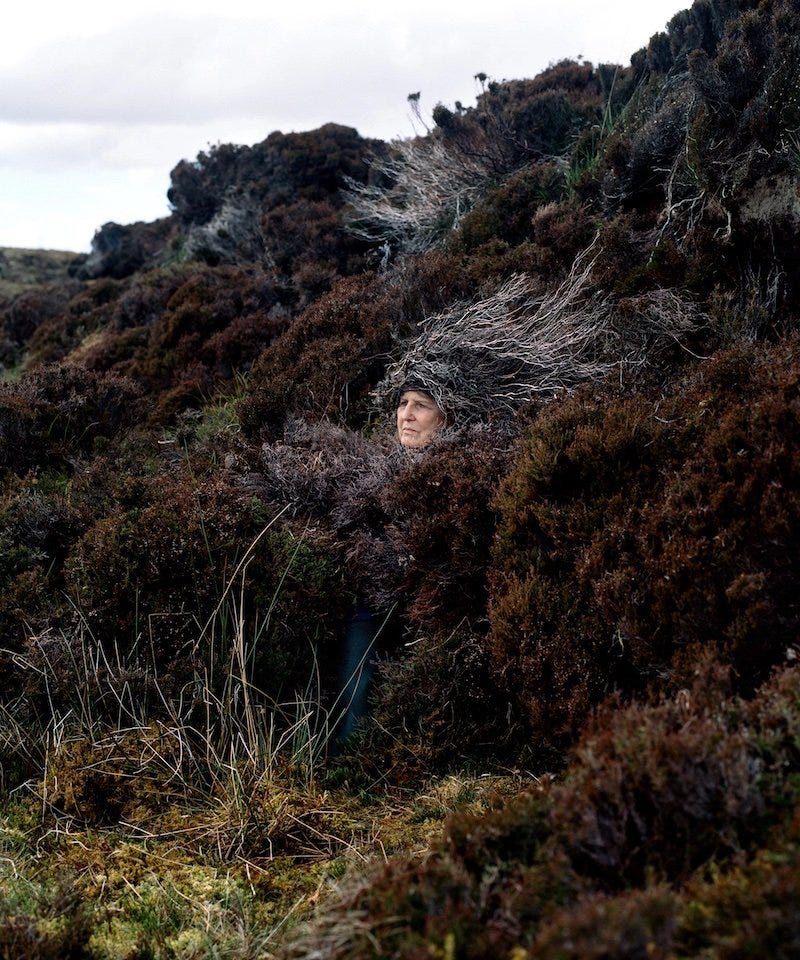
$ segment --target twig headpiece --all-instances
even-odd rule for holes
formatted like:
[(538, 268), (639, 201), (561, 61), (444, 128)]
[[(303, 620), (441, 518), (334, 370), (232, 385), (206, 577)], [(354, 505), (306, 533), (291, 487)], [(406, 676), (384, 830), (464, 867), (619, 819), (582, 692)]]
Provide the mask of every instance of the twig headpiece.
[(480, 420), (512, 416), (520, 406), (536, 398), (547, 399), (582, 382), (603, 378), (613, 366), (600, 348), (608, 330), (610, 307), (606, 296), (590, 294), (587, 288), (593, 262), (590, 247), (577, 258), (567, 278), (553, 291), (544, 295), (538, 294), (530, 277), (519, 274), (511, 276), (492, 295), (469, 304), (459, 303), (425, 321), (416, 337), (406, 343), (403, 357), (390, 367), (374, 393), (384, 405), (394, 399), (400, 389), (416, 387), (429, 393), (454, 425), (460, 426)]

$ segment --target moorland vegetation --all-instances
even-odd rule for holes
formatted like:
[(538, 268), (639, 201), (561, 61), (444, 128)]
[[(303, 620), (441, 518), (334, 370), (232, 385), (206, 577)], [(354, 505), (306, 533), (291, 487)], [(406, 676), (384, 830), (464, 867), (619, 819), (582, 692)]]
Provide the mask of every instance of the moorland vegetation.
[[(800, 358), (800, 12), (793, 0), (696, 0), (623, 67), (563, 60), (531, 79), (481, 83), (475, 107), (436, 105), (432, 130), (387, 144), (334, 124), (245, 146), (217, 145), (171, 171), (171, 215), (154, 223), (106, 224), (61, 278), (52, 270), (15, 279), (13, 254), (3, 253), (0, 295), (0, 956), (19, 958), (547, 958), (796, 957), (800, 940)], [(413, 458), (394, 449), (375, 397), (390, 368), (433, 329), (449, 345), (464, 316), (504, 317), (518, 292), (570, 338), (514, 418), (464, 423)], [(342, 627), (359, 597), (387, 617), (370, 712), (344, 746), (335, 743)]]

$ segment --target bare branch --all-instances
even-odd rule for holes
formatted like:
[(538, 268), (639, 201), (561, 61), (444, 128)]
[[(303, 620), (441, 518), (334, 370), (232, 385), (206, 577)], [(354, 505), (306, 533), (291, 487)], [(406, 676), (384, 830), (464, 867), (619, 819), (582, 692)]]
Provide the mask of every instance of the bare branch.
[(361, 183), (348, 179), (345, 196), (350, 206), (346, 219), (350, 230), (359, 237), (374, 242), (388, 242), (407, 253), (420, 253), (439, 244), (484, 191), (491, 176), (490, 166), (485, 160), (454, 150), (436, 136), (392, 141), (392, 155), (375, 159), (371, 168), (379, 178), (392, 184), (389, 188)]

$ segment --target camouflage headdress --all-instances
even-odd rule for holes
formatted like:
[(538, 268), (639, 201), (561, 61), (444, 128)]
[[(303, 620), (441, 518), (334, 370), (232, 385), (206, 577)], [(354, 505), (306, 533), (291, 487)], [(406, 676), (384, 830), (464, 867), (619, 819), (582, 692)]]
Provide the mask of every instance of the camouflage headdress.
[(521, 405), (538, 397), (548, 398), (581, 382), (604, 376), (613, 365), (597, 349), (607, 332), (610, 309), (606, 297), (588, 295), (587, 283), (592, 264), (585, 255), (577, 259), (567, 279), (553, 292), (538, 296), (531, 278), (515, 274), (489, 296), (469, 304), (459, 303), (442, 313), (426, 319), (415, 339), (405, 342), (403, 357), (391, 366), (374, 393), (383, 405), (395, 401), (399, 390), (415, 387), (430, 394), (455, 427), (490, 418), (511, 417)]
[(675, 349), (708, 321), (695, 302), (676, 291), (659, 289), (614, 303), (590, 282), (595, 258), (591, 256), (596, 240), (576, 258), (566, 279), (553, 291), (541, 293), (531, 278), (518, 274), (509, 278), (490, 295), (470, 303), (459, 303), (423, 322), (416, 337), (406, 342), (400, 359), (388, 368), (385, 378), (376, 388), (375, 395), (382, 407), (395, 400), (399, 389), (414, 386), (430, 394), (446, 415), (450, 426), (459, 427), (472, 423), (510, 419), (522, 405), (536, 399), (548, 400), (583, 383), (601, 380), (613, 370), (633, 370), (656, 360), (665, 349)]

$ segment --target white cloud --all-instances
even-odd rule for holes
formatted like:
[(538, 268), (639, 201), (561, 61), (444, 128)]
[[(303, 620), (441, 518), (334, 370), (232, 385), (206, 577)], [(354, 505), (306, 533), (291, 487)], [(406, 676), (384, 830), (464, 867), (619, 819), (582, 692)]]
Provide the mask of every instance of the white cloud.
[[(548, 62), (581, 54), (594, 61), (627, 61), (681, 6), (680, 0), (609, 0), (601, 6), (587, 0), (568, 0), (557, 8), (550, 0), (496, 0), (479, 3), (407, 0), (401, 4), (340, 0), (335, 4), (297, 0), (279, 7), (257, 0), (175, 0), (165, 7), (161, 0), (137, 0), (136, 4), (113, 4), (103, 0), (75, 0), (68, 4), (30, 0), (7, 14), (0, 42), (0, 216), (6, 243), (14, 243), (11, 224), (25, 176), (39, 178), (39, 190), (25, 191), (29, 221), (41, 220), (43, 237), (48, 223), (76, 223), (71, 246), (85, 246), (94, 226), (110, 219), (146, 219), (163, 206), (169, 171), (176, 162), (218, 142), (256, 143), (273, 130), (308, 130), (330, 121), (356, 126), (363, 135), (387, 138), (411, 134), (406, 95), (419, 89), (427, 112), (438, 101), (471, 103), (476, 90), (472, 75), (481, 70), (498, 79), (536, 75)], [(72, 199), (61, 201), (54, 185), (60, 175), (63, 197), (80, 197), (93, 228), (88, 230)], [(124, 192), (125, 205), (108, 200)], [(91, 183), (108, 185), (93, 193)], [(41, 206), (36, 195), (49, 197)]]

